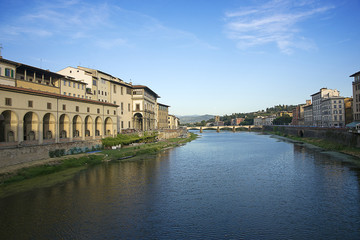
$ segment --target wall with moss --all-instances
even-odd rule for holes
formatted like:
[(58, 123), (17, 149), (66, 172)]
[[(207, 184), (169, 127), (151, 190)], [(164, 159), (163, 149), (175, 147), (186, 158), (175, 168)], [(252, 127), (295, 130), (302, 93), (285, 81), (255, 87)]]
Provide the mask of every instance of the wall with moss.
[(289, 135), (301, 137), (316, 138), (325, 139), (330, 141), (348, 146), (355, 147), (360, 147), (360, 134), (353, 133), (349, 132), (345, 129), (328, 128), (308, 127), (303, 127), (281, 126), (264, 126), (263, 129), (264, 131), (275, 132), (279, 133), (283, 135)]
[(67, 143), (61, 143), (44, 145), (34, 146), (25, 146), (13, 148), (5, 149), (0, 149), (0, 168), (14, 165), (24, 163), (56, 157), (60, 156), (92, 151), (101, 149), (102, 145), (101, 140), (94, 140), (92, 141), (83, 141)]

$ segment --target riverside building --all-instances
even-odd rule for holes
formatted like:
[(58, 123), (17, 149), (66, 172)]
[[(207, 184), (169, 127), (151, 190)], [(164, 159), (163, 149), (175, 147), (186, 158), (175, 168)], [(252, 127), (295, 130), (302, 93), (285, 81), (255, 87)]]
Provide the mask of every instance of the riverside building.
[(116, 132), (117, 115), (116, 113), (118, 105), (108, 102), (101, 102), (86, 98), (86, 83), (69, 78), (63, 75), (24, 64), (8, 60), (0, 57), (0, 146), (33, 145), (90, 140), (101, 138), (105, 136), (114, 136)]

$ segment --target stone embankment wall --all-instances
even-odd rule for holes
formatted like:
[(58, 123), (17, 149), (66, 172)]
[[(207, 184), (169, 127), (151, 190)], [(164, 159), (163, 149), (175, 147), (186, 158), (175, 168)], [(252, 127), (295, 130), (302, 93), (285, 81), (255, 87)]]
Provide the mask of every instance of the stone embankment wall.
[(60, 143), (44, 145), (28, 146), (23, 146), (12, 148), (0, 149), (0, 168), (5, 167), (26, 163), (39, 160), (48, 159), (52, 154), (61, 152), (62, 155), (67, 155), (77, 153), (86, 152), (94, 150), (100, 149), (102, 145), (101, 140), (94, 140), (90, 141), (84, 141), (64, 143)]
[(177, 129), (167, 129), (159, 130), (158, 133), (159, 134), (158, 136), (159, 140), (166, 139), (177, 138), (182, 137), (186, 138), (188, 136), (188, 132), (186, 128), (181, 128)]
[(283, 134), (287, 134), (289, 135), (301, 137), (316, 138), (324, 139), (340, 144), (353, 147), (360, 147), (360, 134), (350, 132), (346, 129), (341, 128), (337, 129), (338, 128), (328, 128), (308, 127), (304, 127), (282, 126), (264, 126), (262, 130), (267, 131), (279, 132)]

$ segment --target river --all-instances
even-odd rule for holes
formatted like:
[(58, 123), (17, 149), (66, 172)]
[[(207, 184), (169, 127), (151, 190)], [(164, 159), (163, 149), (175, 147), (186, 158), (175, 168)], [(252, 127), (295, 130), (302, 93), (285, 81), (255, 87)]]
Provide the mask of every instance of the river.
[(360, 166), (354, 163), (352, 157), (326, 152), (260, 133), (238, 132), (240, 133), (204, 131), (200, 138), (184, 146), (161, 152), (155, 157), (144, 160), (102, 164), (81, 172), (72, 179), (51, 187), (35, 189), (0, 199), (0, 239), (6, 239), (360, 239), (360, 195), (359, 186)]

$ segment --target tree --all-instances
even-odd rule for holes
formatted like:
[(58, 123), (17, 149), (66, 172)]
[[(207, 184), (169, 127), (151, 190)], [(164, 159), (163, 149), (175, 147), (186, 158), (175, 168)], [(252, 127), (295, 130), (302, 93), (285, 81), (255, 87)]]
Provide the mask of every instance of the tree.
[(273, 120), (273, 125), (289, 125), (292, 121), (292, 117), (291, 117), (288, 115), (284, 115), (282, 116), (277, 118)]

